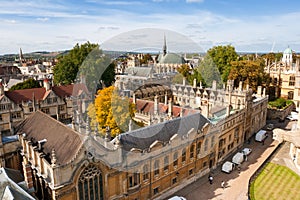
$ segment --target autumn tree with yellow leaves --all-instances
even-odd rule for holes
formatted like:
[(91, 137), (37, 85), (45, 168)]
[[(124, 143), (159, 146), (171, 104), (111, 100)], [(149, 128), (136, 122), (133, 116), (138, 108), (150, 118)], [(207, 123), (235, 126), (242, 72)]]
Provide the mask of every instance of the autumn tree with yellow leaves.
[[(111, 86), (98, 91), (94, 103), (89, 104), (88, 111), (88, 115), (91, 119), (91, 128), (93, 129), (97, 126), (100, 134), (105, 135), (105, 130), (109, 125), (111, 132), (111, 136), (114, 137), (120, 133), (128, 131), (129, 127), (130, 120), (133, 118), (135, 110), (135, 106), (128, 97), (118, 96), (118, 90), (113, 86)], [(131, 123), (135, 126), (133, 128), (137, 127), (136, 121)]]

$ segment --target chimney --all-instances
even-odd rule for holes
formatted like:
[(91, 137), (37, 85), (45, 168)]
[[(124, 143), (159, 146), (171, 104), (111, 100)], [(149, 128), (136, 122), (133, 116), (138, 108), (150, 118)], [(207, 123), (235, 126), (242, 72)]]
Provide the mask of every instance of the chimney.
[(249, 84), (246, 85), (246, 90), (249, 91)]
[(41, 151), (43, 150), (43, 146), (47, 141), (47, 139), (42, 139), (44, 140), (39, 140), (38, 143), (38, 150)]
[(171, 118), (173, 115), (173, 103), (171, 97), (168, 102), (168, 116)]
[(196, 88), (197, 86), (197, 80), (195, 78), (193, 81), (193, 88)]
[(0, 96), (4, 95), (4, 87), (2, 81), (0, 83)]
[(87, 117), (86, 124), (86, 135), (90, 135), (91, 132), (90, 127), (89, 117)]
[(262, 86), (258, 86), (257, 91), (258, 98), (259, 97), (261, 97), (262, 93)]
[(186, 79), (187, 78), (183, 77), (183, 81), (182, 85), (185, 86), (186, 86)]
[(201, 90), (202, 88), (202, 82), (200, 80), (200, 86), (199, 86)]
[(44, 79), (43, 84), (43, 85), (47, 92), (48, 91), (50, 90), (50, 84), (48, 79)]
[(132, 120), (130, 119), (128, 127), (128, 132), (131, 132), (132, 130)]
[(217, 90), (217, 81), (215, 80), (213, 80), (212, 85), (212, 90)]
[(111, 139), (111, 131), (109, 126), (106, 127), (105, 141), (110, 141)]
[(231, 92), (229, 92), (228, 103), (226, 110), (226, 116), (229, 116), (230, 115), (231, 103), (231, 96), (232, 96)]
[(184, 112), (183, 109), (184, 108), (181, 108), (180, 113), (180, 117), (183, 117)]
[(266, 88), (263, 88), (263, 97), (267, 96), (266, 95)]
[(242, 91), (243, 89), (243, 82), (241, 80), (239, 83), (239, 91)]
[(166, 91), (165, 93), (165, 101), (164, 102), (166, 106), (168, 103), (168, 96)]
[(133, 95), (133, 103), (136, 104), (136, 96), (134, 92)]
[(56, 161), (57, 161), (55, 149), (52, 149), (51, 156), (51, 166), (54, 167), (56, 166)]
[(158, 96), (156, 95), (154, 99), (154, 115), (158, 115), (159, 113), (159, 107)]

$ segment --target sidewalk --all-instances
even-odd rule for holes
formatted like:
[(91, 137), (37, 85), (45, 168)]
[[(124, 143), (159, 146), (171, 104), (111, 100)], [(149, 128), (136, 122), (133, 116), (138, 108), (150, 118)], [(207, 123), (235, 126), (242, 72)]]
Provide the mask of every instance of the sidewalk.
[[(208, 199), (217, 200), (248, 200), (248, 182), (253, 173), (256, 171), (265, 160), (275, 149), (279, 144), (277, 141), (273, 141), (271, 136), (266, 139), (264, 146), (260, 143), (252, 141), (251, 144), (245, 144), (244, 147), (250, 147), (253, 151), (248, 157), (248, 161), (244, 162), (241, 166), (241, 170), (239, 172), (237, 169), (229, 174), (221, 172), (220, 167), (219, 167), (213, 171), (213, 178), (214, 176), (213, 185), (209, 184), (208, 175), (201, 178), (179, 191), (174, 194), (175, 195), (182, 196), (187, 198), (187, 200), (210, 200)], [(225, 190), (221, 186), (221, 182), (225, 180)]]

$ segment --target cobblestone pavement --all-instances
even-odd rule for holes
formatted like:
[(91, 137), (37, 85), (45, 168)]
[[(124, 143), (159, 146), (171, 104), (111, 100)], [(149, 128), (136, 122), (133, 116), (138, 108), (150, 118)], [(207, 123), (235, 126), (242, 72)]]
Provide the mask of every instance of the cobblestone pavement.
[[(246, 161), (241, 165), (241, 169), (239, 172), (237, 169), (232, 172), (228, 174), (221, 172), (220, 167), (216, 168), (212, 173), (214, 178), (213, 184), (209, 184), (207, 175), (201, 178), (177, 192), (173, 195), (182, 196), (189, 200), (248, 200), (248, 182), (253, 173), (255, 172), (271, 153), (275, 150), (279, 143), (273, 140), (271, 134), (266, 140), (264, 144), (257, 142), (252, 140), (250, 144), (245, 144), (244, 147), (248, 147), (253, 150)], [(286, 158), (288, 151), (286, 145), (283, 145), (279, 151), (273, 158), (273, 162), (280, 162), (281, 164), (285, 164), (291, 168), (293, 168), (293, 164), (291, 160), (289, 161), (287, 157)], [(285, 121), (281, 123), (273, 122), (276, 128), (281, 128), (287, 130), (291, 128), (294, 122)], [(221, 186), (221, 182), (225, 181), (226, 188), (224, 190)]]

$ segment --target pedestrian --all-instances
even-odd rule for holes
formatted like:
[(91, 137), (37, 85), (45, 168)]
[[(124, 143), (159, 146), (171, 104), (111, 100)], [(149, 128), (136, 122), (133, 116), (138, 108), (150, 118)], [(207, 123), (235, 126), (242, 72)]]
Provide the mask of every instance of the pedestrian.
[(221, 186), (224, 190), (225, 188), (225, 183), (222, 179)]
[(213, 178), (210, 174), (209, 177), (209, 181), (211, 185), (213, 182)]

